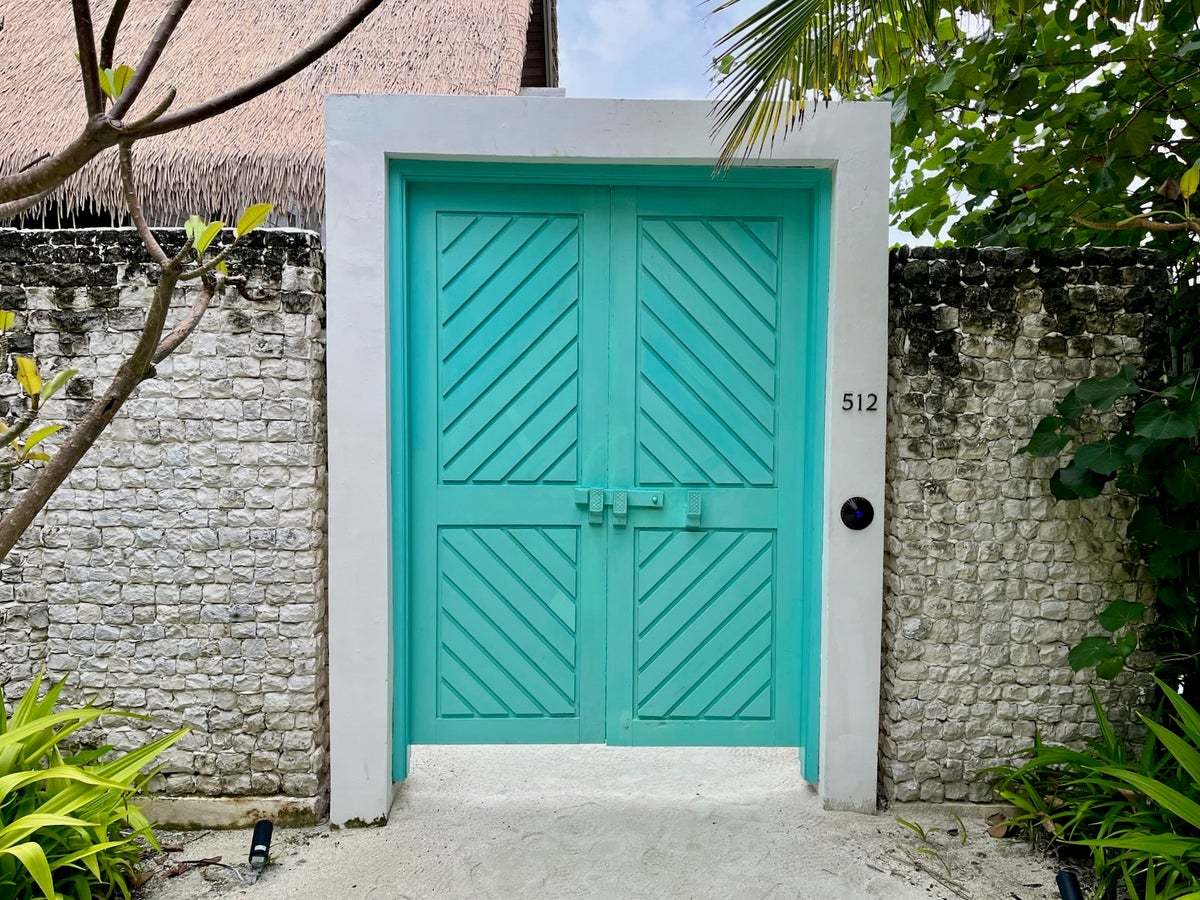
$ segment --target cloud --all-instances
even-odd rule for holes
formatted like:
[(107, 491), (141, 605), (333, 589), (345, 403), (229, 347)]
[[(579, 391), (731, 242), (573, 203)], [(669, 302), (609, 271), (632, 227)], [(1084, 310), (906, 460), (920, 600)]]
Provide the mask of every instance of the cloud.
[(560, 0), (560, 25), (561, 81), (570, 96), (666, 97), (683, 98), (706, 96), (708, 86), (707, 73), (714, 30), (705, 7), (692, 0)]

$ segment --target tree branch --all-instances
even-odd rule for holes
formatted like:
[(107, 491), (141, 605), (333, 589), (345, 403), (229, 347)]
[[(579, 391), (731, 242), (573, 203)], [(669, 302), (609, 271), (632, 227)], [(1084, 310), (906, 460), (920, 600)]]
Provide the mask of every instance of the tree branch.
[(170, 266), (171, 262), (150, 229), (145, 219), (136, 190), (133, 179), (131, 144), (123, 141), (119, 146), (119, 169), (127, 208), (136, 230), (154, 261), (164, 268)]
[(204, 278), (199, 293), (190, 310), (159, 343), (152, 357), (151, 364), (156, 365), (172, 353), (186, 340), (199, 324), (210, 304), (216, 287), (215, 279)]
[(382, 0), (359, 0), (355, 7), (314, 43), (276, 68), (232, 91), (211, 100), (161, 118), (152, 124), (137, 131), (135, 136), (139, 138), (162, 134), (184, 128), (224, 113), (253, 99), (283, 83), (310, 65), (334, 47), (384, 1)]
[[(313, 44), (275, 69), (231, 92), (173, 115), (153, 114), (121, 129), (112, 117), (99, 116), (90, 120), (83, 130), (67, 147), (28, 170), (0, 177), (0, 203), (25, 199), (34, 194), (57, 187), (102, 151), (124, 140), (134, 140), (175, 131), (221, 114), (255, 98), (286, 81), (331, 50), (381, 4), (384, 0), (359, 0), (356, 6)], [(99, 90), (98, 77), (92, 76), (95, 86)], [(72, 0), (83, 3), (87, 0)]]
[(0, 520), (0, 560), (8, 555), (49, 499), (67, 478), (87, 452), (91, 448), (144, 377), (160, 339), (177, 277), (171, 269), (164, 269), (158, 284), (137, 345), (132, 354), (124, 360), (106, 391), (94, 401), (83, 418), (71, 431), (51, 460), (43, 467), (30, 485)]
[(225, 261), (241, 239), (236, 237), (234, 241), (226, 247), (216, 256), (193, 269), (182, 272), (179, 277), (181, 281), (186, 281), (201, 278), (217, 269), (220, 264)]
[(89, 0), (72, 0), (72, 7), (86, 107), (89, 119), (103, 113), (104, 96), (100, 89), (95, 43)]
[(101, 41), (100, 48), (99, 65), (104, 68), (111, 68), (119, 31), (130, 0), (115, 0), (106, 25)]
[(1190, 231), (1200, 235), (1200, 220), (1192, 219), (1174, 223), (1159, 222), (1144, 216), (1135, 216), (1116, 222), (1100, 222), (1081, 216), (1071, 216), (1071, 220), (1079, 225), (1101, 231), (1116, 231), (1138, 229), (1143, 229), (1153, 232), (1167, 232)]
[(56, 188), (52, 187), (40, 193), (24, 199), (0, 204), (0, 220), (5, 220), (17, 216), (41, 202), (54, 193)]
[(113, 119), (120, 120), (131, 107), (145, 86), (161, 55), (192, 0), (174, 0), (160, 21), (130, 81), (122, 93), (113, 104), (110, 114)]
[(141, 128), (143, 128), (159, 118), (167, 111), (176, 98), (176, 91), (174, 87), (170, 87), (154, 108), (147, 115), (128, 124), (127, 130), (135, 132)]
[(97, 119), (90, 122), (79, 135), (64, 149), (31, 167), (10, 175), (0, 176), (0, 202), (21, 200), (40, 192), (57, 188), (69, 177), (102, 151), (118, 143), (121, 135), (112, 125), (103, 119)]
[(39, 410), (35, 409), (31, 407), (19, 416), (12, 426), (7, 427), (0, 435), (0, 448), (6, 447), (31, 426), (38, 416)]

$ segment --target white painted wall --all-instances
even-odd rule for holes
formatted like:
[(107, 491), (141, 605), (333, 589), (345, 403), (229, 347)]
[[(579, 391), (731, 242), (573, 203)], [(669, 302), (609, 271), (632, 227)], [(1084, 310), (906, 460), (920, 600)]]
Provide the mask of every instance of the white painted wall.
[[(391, 802), (392, 608), (388, 443), (387, 258), (387, 157), (570, 163), (712, 165), (718, 146), (711, 137), (707, 101), (584, 100), (547, 97), (334, 96), (326, 103), (329, 441), (329, 573), (331, 816), (334, 823), (386, 817)], [(883, 529), (881, 520), (863, 532), (847, 532), (836, 515), (845, 498), (859, 494), (883, 510), (885, 432), (889, 106), (884, 104), (844, 104), (823, 109), (758, 165), (823, 167), (833, 171), (826, 440), (825, 541), (822, 607), (820, 792), (828, 808), (875, 811), (878, 738)], [(877, 413), (844, 413), (839, 406), (843, 392), (878, 394)]]

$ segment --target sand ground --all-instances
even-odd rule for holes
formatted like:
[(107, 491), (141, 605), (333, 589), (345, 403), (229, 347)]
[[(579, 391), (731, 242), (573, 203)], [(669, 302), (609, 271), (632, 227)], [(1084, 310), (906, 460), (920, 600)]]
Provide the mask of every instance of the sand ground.
[[(249, 844), (249, 830), (167, 836), (183, 848), (167, 855), (141, 893), (145, 900), (295, 900), (437, 898), (623, 898), (681, 898), (846, 900), (1057, 900), (1050, 864), (1021, 843), (987, 837), (984, 820), (968, 813), (961, 826), (949, 810), (926, 807), (897, 811), (927, 830), (925, 839), (896, 821), (897, 810), (869, 816), (824, 811), (814, 791), (801, 780), (794, 750), (717, 748), (519, 747), (416, 747), (410, 779), (401, 786), (387, 827), (348, 830), (323, 827), (275, 831), (270, 864), (256, 885), (242, 884)], [(216, 857), (238, 869), (206, 864), (169, 879), (164, 873), (181, 861)]]

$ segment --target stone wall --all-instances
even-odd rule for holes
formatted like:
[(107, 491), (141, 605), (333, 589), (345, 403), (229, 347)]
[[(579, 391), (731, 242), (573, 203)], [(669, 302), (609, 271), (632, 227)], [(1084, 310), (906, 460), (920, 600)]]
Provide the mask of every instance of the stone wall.
[[(324, 582), (324, 339), (323, 257), (317, 235), (277, 230), (252, 237), (229, 263), (263, 299), (245, 300), (231, 291), (215, 300), (196, 333), (143, 384), (47, 508), (0, 573), (0, 678), (9, 697), (43, 666), (51, 679), (70, 674), (70, 698), (116, 705), (154, 718), (111, 723), (103, 738), (121, 748), (180, 725), (193, 729), (174, 749), (156, 787), (173, 794), (284, 796), (322, 802), (327, 767)], [(85, 229), (73, 231), (0, 231), (0, 307), (18, 313), (13, 351), (33, 351), (45, 373), (72, 366), (81, 373), (46, 413), (69, 421), (81, 415), (96, 383), (103, 386), (134, 343), (152, 288), (152, 270), (136, 234), (127, 230)], [(19, 391), (10, 373), (0, 376), (0, 413), (7, 413)], [(194, 298), (180, 291), (169, 324)], [(183, 238), (177, 231), (162, 237), (172, 247)]]
[[(1163, 342), (1152, 314), (1167, 276), (1153, 259), (1123, 250), (1039, 254), (1016, 250), (894, 250), (891, 261), (884, 649), (881, 736), (881, 791), (889, 800), (985, 800), (988, 788), (976, 772), (1030, 744), (1036, 728), (1048, 741), (1077, 742), (1094, 731), (1086, 676), (1071, 673), (1066, 654), (1079, 637), (1096, 632), (1095, 615), (1108, 601), (1146, 595), (1121, 543), (1130, 504), (1110, 491), (1089, 502), (1056, 503), (1046, 487), (1055, 463), (1017, 454), (1038, 421), (1071, 386), (1086, 377), (1113, 374), (1122, 362), (1141, 363), (1148, 348), (1159, 355)], [(1142, 684), (1127, 677), (1112, 688), (1135, 703)]]

